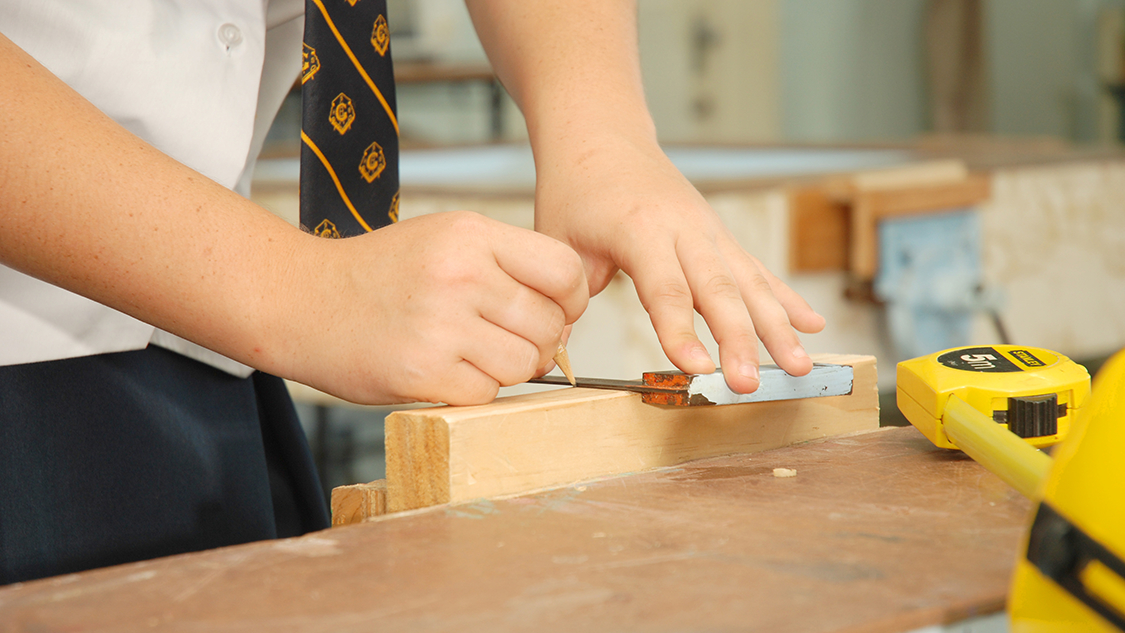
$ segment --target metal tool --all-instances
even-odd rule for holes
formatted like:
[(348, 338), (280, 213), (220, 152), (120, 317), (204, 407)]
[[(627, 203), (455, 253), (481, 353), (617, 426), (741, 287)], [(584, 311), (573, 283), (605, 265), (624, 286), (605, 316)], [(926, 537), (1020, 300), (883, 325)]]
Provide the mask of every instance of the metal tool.
[[(673, 406), (708, 406), (843, 395), (851, 394), (853, 381), (853, 368), (845, 365), (814, 364), (812, 371), (805, 376), (793, 377), (775, 365), (760, 366), (760, 387), (751, 394), (737, 394), (729, 388), (720, 369), (710, 374), (686, 374), (678, 371), (644, 372), (642, 380), (620, 380), (576, 377), (575, 386), (579, 387), (627, 391), (641, 393), (643, 403)], [(555, 376), (544, 376), (528, 382), (557, 385), (572, 385), (566, 378)]]

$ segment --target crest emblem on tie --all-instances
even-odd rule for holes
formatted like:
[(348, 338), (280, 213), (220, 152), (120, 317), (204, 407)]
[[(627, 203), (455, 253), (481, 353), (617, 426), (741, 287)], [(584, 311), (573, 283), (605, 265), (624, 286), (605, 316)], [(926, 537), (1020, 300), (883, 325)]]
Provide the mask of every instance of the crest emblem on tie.
[(360, 174), (368, 183), (372, 183), (382, 173), (386, 166), (386, 158), (382, 147), (378, 143), (374, 142), (366, 148), (359, 167)]
[(312, 79), (316, 73), (320, 68), (320, 63), (316, 53), (315, 49), (306, 44), (303, 44), (302, 55), (302, 66), (301, 83), (303, 84)]
[(355, 113), (352, 100), (343, 93), (341, 93), (332, 101), (329, 121), (337, 132), (342, 135), (346, 133), (355, 119)]
[(327, 219), (323, 219), (320, 223), (314, 230), (314, 235), (321, 237), (339, 239), (341, 236), (336, 227), (332, 222)]
[(377, 52), (382, 56), (386, 54), (389, 44), (389, 29), (387, 21), (384, 15), (380, 14), (375, 21), (371, 38), (371, 42)]
[(391, 222), (394, 223), (398, 222), (399, 218), (399, 192), (396, 191), (391, 201), (388, 216)]

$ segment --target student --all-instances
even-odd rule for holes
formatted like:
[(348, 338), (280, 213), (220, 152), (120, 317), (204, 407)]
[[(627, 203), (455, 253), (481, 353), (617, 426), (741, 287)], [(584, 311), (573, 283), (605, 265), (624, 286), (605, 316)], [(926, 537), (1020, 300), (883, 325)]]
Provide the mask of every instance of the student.
[(500, 386), (519, 383), (547, 369), (563, 331), (620, 269), (631, 276), (669, 360), (685, 372), (710, 372), (716, 367), (693, 331), (693, 309), (701, 312), (715, 337), (729, 386), (742, 393), (756, 389), (759, 337), (780, 367), (800, 376), (812, 369), (794, 331), (818, 332), (824, 320), (740, 247), (702, 198), (661, 152), (644, 102), (636, 48), (635, 7), (631, 1), (469, 0), (470, 13), (495, 70), (525, 114), (536, 163), (536, 232), (518, 229), (466, 212), (424, 216), (346, 240), (319, 239), (293, 228), (244, 198), (263, 135), (300, 68), (301, 0), (230, 0), (92, 4), (77, 0), (2, 0), (0, 36), (0, 259), (0, 380), (0, 583), (251, 540), (298, 534), (327, 526), (323, 499), (280, 375), (359, 403), (442, 402), (464, 404), (489, 402)]

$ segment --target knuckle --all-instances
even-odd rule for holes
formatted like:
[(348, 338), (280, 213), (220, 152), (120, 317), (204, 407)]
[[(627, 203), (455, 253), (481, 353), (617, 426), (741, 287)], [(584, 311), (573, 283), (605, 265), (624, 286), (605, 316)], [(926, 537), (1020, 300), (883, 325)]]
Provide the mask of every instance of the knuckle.
[(764, 275), (754, 275), (747, 283), (748, 286), (751, 293), (756, 294), (768, 294), (772, 295), (772, 287)]
[(508, 366), (505, 375), (496, 377), (499, 384), (505, 386), (509, 386), (522, 383), (533, 377), (540, 366), (540, 349), (531, 343), (517, 345), (517, 349), (513, 350), (510, 356)]
[(491, 377), (476, 371), (459, 371), (455, 368), (450, 368), (441, 381), (434, 385), (432, 393), (437, 395), (429, 400), (435, 402), (444, 402), (451, 405), (469, 405), (486, 404), (494, 399), (498, 393), (500, 383)]
[(456, 235), (464, 235), (466, 231), (477, 231), (484, 228), (485, 220), (484, 216), (471, 211), (461, 210), (448, 212), (447, 221), (447, 225), (452, 233)]
[(647, 311), (656, 305), (662, 304), (666, 304), (678, 307), (690, 308), (693, 304), (693, 299), (690, 291), (687, 286), (676, 282), (666, 282), (657, 286), (652, 293), (648, 301), (643, 304)]
[(717, 296), (725, 298), (739, 298), (741, 295), (738, 285), (729, 275), (721, 274), (716, 274), (707, 279), (704, 283), (703, 288), (708, 296)]
[(466, 390), (466, 398), (470, 400), (469, 404), (487, 404), (496, 398), (499, 392), (500, 385), (497, 381), (483, 380), (474, 388)]
[(585, 267), (581, 256), (574, 250), (567, 248), (566, 256), (568, 260), (566, 273), (570, 282), (572, 291), (579, 289), (585, 276)]
[(566, 295), (571, 295), (580, 291), (584, 283), (585, 275), (584, 264), (580, 255), (568, 246), (560, 242), (556, 242), (553, 247), (557, 254), (550, 260), (554, 263), (548, 268), (550, 285)]
[(747, 326), (738, 328), (733, 331), (713, 331), (714, 336), (721, 349), (735, 349), (743, 350), (748, 354), (752, 354), (756, 356), (759, 339), (757, 334), (751, 324), (747, 324)]

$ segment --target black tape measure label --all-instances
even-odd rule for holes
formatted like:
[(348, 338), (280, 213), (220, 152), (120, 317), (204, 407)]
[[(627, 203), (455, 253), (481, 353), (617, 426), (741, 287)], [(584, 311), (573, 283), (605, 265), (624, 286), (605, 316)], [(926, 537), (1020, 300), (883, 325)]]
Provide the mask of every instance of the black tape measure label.
[[(995, 373), (1018, 372), (1023, 370), (992, 347), (975, 347), (973, 348), (963, 348), (949, 352), (938, 357), (938, 362), (950, 368), (967, 371)], [(1028, 361), (1036, 361), (1037, 365), (1026, 362), (1030, 366), (1040, 367), (1045, 365), (1029, 353), (1027, 353)]]

